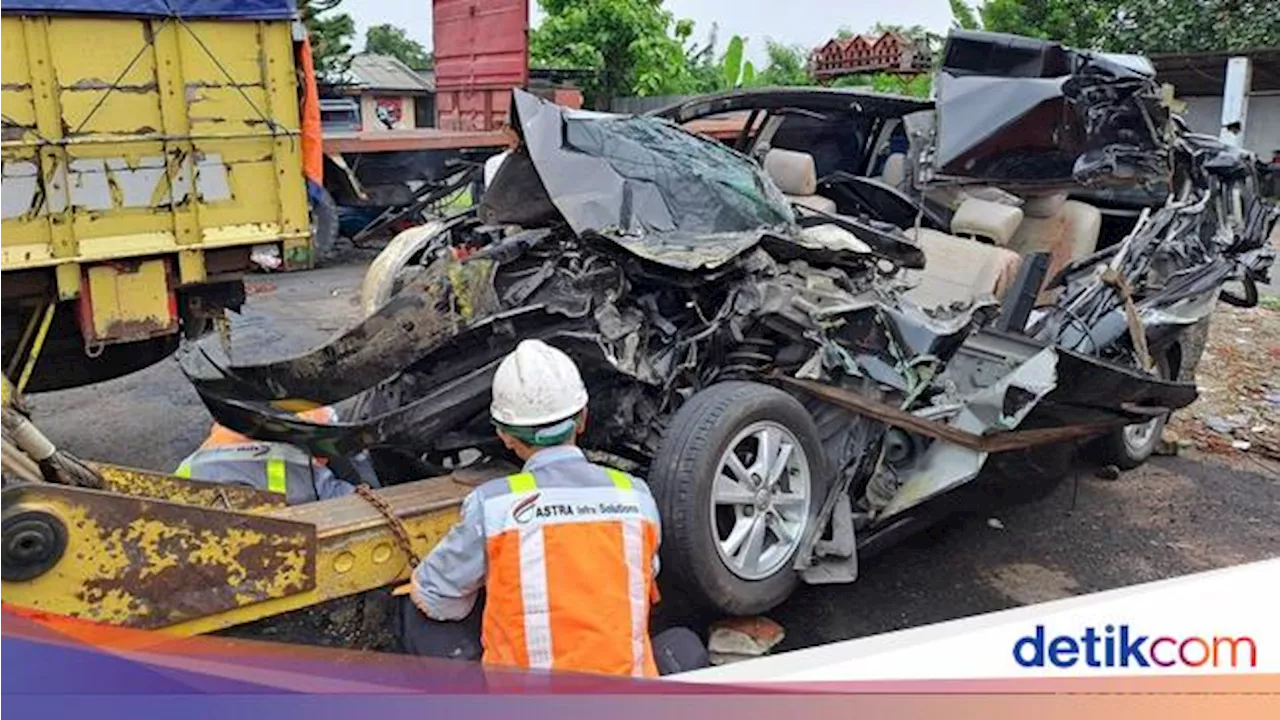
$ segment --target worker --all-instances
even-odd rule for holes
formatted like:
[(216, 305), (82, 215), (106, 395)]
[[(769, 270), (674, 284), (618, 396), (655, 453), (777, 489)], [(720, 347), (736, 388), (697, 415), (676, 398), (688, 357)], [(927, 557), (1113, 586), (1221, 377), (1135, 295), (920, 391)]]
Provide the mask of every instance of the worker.
[[(247, 485), (258, 489), (284, 494), (287, 504), (292, 505), (344, 496), (354, 491), (354, 485), (336, 476), (325, 459), (312, 457), (305, 450), (286, 443), (261, 441), (253, 439), (215, 423), (206, 439), (197, 450), (182, 461), (175, 474), (180, 477), (224, 483)], [(328, 424), (338, 422), (337, 412), (328, 406), (298, 413), (298, 417), (315, 423)]]
[(650, 639), (649, 612), (658, 599), (660, 521), (655, 502), (645, 482), (615, 469), (590, 463), (575, 443), (587, 424), (588, 395), (577, 366), (565, 353), (539, 340), (525, 340), (500, 363), (493, 380), (490, 414), (501, 442), (525, 463), (521, 472), (482, 484), (464, 499), (460, 520), (412, 573), (404, 620), (405, 646), (417, 654), (471, 659), (459, 641), (475, 630), (478, 596), (485, 590), (479, 641), (484, 664), (648, 677), (658, 675), (654, 645), (669, 669), (686, 669), (703, 663), (704, 648), (691, 632), (681, 629)]

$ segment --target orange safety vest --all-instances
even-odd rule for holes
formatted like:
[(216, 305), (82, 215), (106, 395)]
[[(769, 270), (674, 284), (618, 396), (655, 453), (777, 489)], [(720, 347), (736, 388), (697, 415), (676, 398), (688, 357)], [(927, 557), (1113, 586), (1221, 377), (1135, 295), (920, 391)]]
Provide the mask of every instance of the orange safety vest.
[(575, 447), (560, 447), (539, 451), (520, 474), (485, 483), (468, 497), (459, 523), (419, 566), (413, 576), (413, 600), (433, 619), (460, 619), (469, 613), (480, 585), (486, 588), (482, 633), (485, 664), (649, 677), (657, 676), (648, 632), (650, 606), (658, 600), (656, 581), (660, 523), (653, 498), (644, 482), (614, 469), (591, 464)]

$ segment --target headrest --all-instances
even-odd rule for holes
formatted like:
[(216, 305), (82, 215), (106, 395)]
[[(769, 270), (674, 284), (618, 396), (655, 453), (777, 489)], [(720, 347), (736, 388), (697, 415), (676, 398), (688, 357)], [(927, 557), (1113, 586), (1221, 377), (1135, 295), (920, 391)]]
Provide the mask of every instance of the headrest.
[(970, 197), (964, 200), (957, 209), (951, 220), (951, 231), (956, 235), (985, 237), (1001, 247), (1007, 245), (1014, 235), (1023, 218), (1022, 209), (995, 202)]
[(881, 174), (881, 180), (886, 184), (895, 187), (900, 187), (905, 179), (906, 173), (906, 157), (905, 153), (892, 153), (886, 159)]
[(785, 195), (812, 195), (816, 193), (817, 181), (815, 164), (812, 156), (806, 153), (776, 148), (768, 151), (764, 159), (764, 169), (775, 184)]
[(1046, 195), (1026, 196), (1022, 207), (1025, 215), (1032, 218), (1049, 218), (1057, 214), (1067, 200), (1068, 196), (1066, 192), (1062, 192)]

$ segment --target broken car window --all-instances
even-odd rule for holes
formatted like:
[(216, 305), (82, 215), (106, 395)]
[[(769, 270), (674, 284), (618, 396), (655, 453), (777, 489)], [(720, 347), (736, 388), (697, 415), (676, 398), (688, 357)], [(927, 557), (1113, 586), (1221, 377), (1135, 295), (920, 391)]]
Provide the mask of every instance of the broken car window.
[[(624, 179), (620, 209), (620, 230), (641, 234), (677, 231), (688, 234), (708, 234), (744, 231), (790, 223), (795, 221), (785, 200), (748, 159), (719, 144), (703, 140), (657, 119), (640, 117), (592, 119), (566, 117), (564, 148), (605, 160), (611, 169)], [(635, 202), (641, 197), (660, 200), (657, 204)]]

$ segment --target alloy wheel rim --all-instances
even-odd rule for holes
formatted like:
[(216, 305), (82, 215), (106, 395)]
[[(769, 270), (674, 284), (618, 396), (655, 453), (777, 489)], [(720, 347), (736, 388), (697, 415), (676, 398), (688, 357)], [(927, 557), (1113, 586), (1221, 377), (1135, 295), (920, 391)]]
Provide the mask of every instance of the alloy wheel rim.
[(759, 580), (773, 575), (793, 557), (807, 530), (811, 498), (811, 476), (807, 459), (798, 438), (783, 425), (770, 421), (759, 421), (748, 426), (736, 435), (718, 462), (711, 493), (710, 514), (714, 540), (719, 558), (732, 573), (745, 580)]

